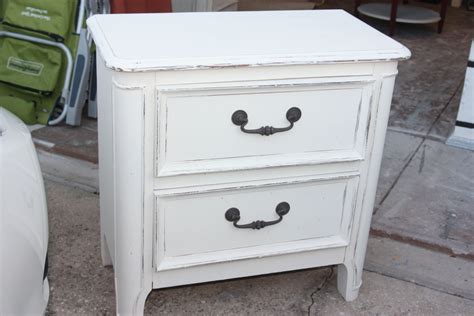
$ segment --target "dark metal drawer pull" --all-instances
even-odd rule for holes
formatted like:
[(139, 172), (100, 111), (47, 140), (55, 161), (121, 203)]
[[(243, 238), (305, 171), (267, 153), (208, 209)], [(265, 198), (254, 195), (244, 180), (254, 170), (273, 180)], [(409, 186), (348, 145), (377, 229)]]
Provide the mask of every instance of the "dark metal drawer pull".
[(236, 224), (240, 219), (240, 213), (239, 209), (235, 208), (231, 208), (226, 211), (225, 216), (226, 220), (233, 223), (233, 225), (237, 228), (247, 229), (245, 228), (254, 229), (259, 229), (263, 228), (267, 226), (274, 225), (282, 221), (284, 215), (288, 214), (290, 209), (290, 205), (286, 202), (280, 202), (276, 207), (275, 211), (279, 217), (279, 219), (272, 221), (265, 221), (259, 220), (246, 224)]
[(248, 116), (246, 112), (242, 110), (238, 110), (234, 112), (231, 118), (233, 123), (238, 126), (240, 126), (241, 132), (252, 134), (259, 134), (263, 136), (268, 136), (277, 133), (287, 131), (293, 128), (295, 122), (296, 122), (301, 118), (302, 114), (301, 110), (296, 107), (292, 107), (287, 111), (286, 116), (287, 120), (291, 123), (288, 127), (280, 128), (269, 126), (262, 126), (261, 128), (253, 129), (244, 129), (248, 122)]

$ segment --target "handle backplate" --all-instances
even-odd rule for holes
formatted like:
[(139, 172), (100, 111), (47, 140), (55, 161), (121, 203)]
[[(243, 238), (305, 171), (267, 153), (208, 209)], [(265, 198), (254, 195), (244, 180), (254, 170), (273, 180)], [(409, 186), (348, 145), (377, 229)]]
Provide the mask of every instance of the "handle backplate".
[(237, 224), (240, 219), (240, 213), (239, 209), (235, 208), (236, 207), (231, 208), (226, 211), (225, 216), (226, 220), (233, 223), (236, 228), (247, 229), (256, 229), (258, 230), (268, 226), (274, 225), (282, 221), (284, 215), (288, 214), (290, 207), (289, 203), (285, 202), (280, 202), (276, 207), (275, 211), (279, 217), (277, 220), (269, 221), (258, 220), (247, 224)]
[(243, 110), (238, 110), (233, 113), (231, 119), (234, 125), (240, 126), (241, 131), (245, 133), (252, 134), (259, 134), (263, 136), (268, 136), (272, 135), (276, 133), (283, 132), (287, 131), (293, 128), (295, 122), (301, 119), (302, 114), (301, 110), (297, 107), (292, 107), (287, 111), (286, 116), (287, 120), (291, 123), (288, 127), (279, 128), (271, 126), (263, 126), (259, 128), (255, 129), (246, 129), (245, 127), (248, 123), (248, 117), (247, 113)]

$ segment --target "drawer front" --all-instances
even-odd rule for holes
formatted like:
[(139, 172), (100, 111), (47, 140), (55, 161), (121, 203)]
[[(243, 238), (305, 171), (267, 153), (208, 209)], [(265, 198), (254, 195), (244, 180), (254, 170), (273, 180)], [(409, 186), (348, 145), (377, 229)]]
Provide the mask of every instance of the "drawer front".
[[(167, 176), (181, 174), (213, 172), (281, 166), (357, 160), (363, 159), (372, 87), (371, 81), (331, 83), (324, 82), (272, 83), (261, 83), (257, 86), (251, 87), (178, 88), (158, 91), (158, 125), (155, 176)], [(266, 126), (284, 129), (270, 135), (257, 134), (247, 131), (258, 129)], [(267, 127), (262, 133), (270, 134), (273, 129)], [(241, 128), (246, 114), (248, 124)]]
[(251, 188), (220, 190), (210, 192), (167, 195), (157, 195), (156, 202), (157, 235), (156, 248), (157, 270), (163, 270), (209, 263), (306, 251), (325, 248), (346, 246), (349, 238), (350, 224), (355, 204), (358, 176), (324, 180), (314, 180), (297, 183), (273, 185)]

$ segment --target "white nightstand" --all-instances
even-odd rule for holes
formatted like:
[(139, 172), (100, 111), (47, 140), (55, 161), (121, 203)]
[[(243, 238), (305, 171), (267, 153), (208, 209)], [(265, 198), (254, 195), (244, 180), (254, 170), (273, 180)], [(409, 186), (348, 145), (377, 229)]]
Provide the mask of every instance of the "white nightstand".
[(398, 61), (410, 58), (408, 49), (342, 10), (311, 11), (241, 12), (95, 16), (87, 20), (98, 49), (99, 144), (102, 253), (104, 264), (114, 264), (116, 278), (117, 312), (121, 314), (141, 314), (149, 290), (180, 285), (338, 264), (338, 289), (347, 301), (355, 299), (359, 289), (392, 94)]

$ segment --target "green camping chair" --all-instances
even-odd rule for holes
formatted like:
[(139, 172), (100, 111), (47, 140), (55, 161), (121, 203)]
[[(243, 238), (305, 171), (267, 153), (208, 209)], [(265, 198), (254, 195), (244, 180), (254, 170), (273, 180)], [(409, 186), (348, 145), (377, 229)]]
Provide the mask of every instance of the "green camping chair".
[(85, 0), (3, 0), (0, 13), (0, 104), (18, 116), (27, 124), (45, 124), (54, 125), (66, 119), (66, 123), (72, 125), (79, 125), (83, 107), (85, 103), (89, 79), (91, 39), (86, 30), (84, 20), (86, 13)]

